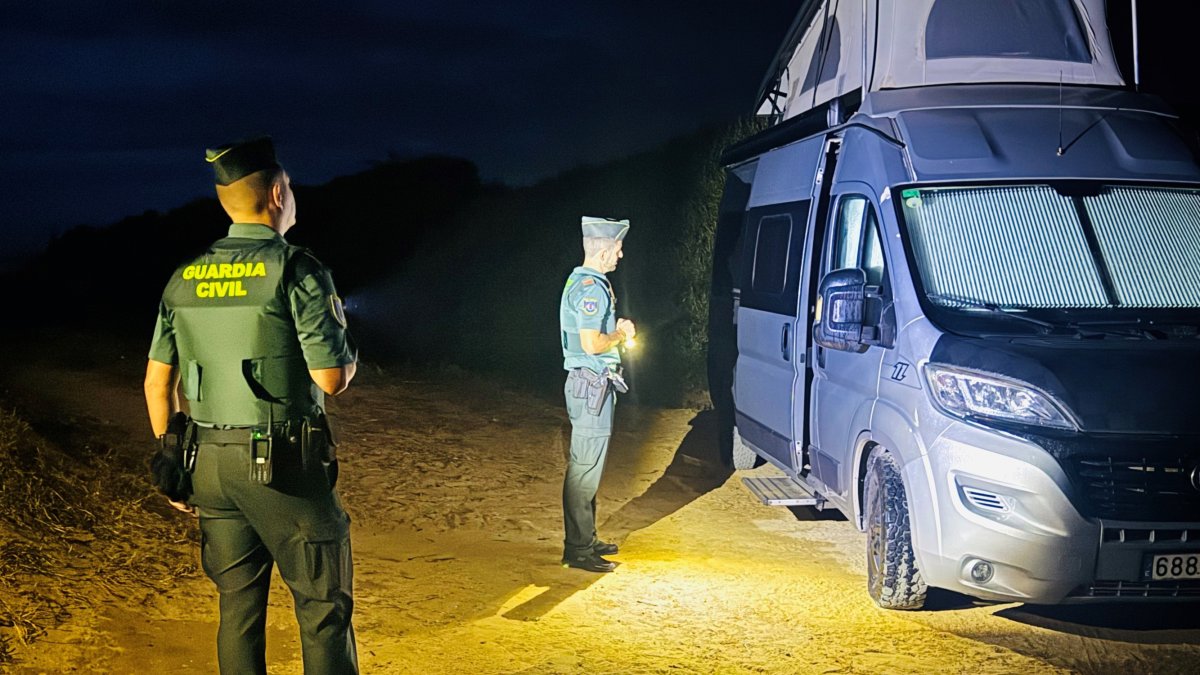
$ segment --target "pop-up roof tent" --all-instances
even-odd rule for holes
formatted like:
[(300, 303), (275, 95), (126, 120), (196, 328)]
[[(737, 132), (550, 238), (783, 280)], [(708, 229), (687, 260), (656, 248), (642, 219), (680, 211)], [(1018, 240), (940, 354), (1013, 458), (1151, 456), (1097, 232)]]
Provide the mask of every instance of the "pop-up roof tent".
[(964, 83), (1047, 83), (1073, 85), (1124, 85), (1113, 54), (1105, 16), (1105, 0), (809, 0), (800, 10), (761, 89), (759, 114), (783, 121), (861, 88), (865, 78), (865, 94), (881, 89)]

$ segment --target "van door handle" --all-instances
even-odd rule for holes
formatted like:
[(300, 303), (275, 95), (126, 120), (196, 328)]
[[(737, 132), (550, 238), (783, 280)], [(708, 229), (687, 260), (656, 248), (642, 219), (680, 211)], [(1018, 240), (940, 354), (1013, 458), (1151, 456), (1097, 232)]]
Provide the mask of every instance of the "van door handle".
[(781, 338), (781, 350), (784, 361), (790, 361), (789, 344), (790, 330), (791, 324), (786, 322), (783, 326)]

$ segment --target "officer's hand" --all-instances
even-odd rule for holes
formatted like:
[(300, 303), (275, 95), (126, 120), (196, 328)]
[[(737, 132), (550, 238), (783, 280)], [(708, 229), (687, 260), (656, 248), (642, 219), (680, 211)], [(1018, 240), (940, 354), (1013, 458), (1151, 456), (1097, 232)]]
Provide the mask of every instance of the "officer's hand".
[(636, 336), (636, 329), (633, 322), (631, 320), (622, 318), (617, 320), (616, 329), (624, 333), (627, 339)]
[(195, 507), (192, 506), (184, 502), (180, 502), (168, 500), (171, 506), (178, 510), (189, 514), (195, 516), (197, 515)]

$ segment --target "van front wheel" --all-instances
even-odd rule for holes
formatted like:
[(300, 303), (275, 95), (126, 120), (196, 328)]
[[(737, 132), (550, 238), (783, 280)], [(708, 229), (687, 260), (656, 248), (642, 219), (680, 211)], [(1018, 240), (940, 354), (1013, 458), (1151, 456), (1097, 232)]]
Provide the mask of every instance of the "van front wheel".
[(736, 426), (732, 429), (732, 462), (734, 470), (745, 470), (752, 469), (760, 465), (762, 461), (754, 451), (744, 443), (740, 435)]
[(922, 608), (926, 597), (927, 587), (916, 564), (915, 551), (912, 542), (910, 518), (903, 484), (898, 464), (893, 456), (883, 448), (877, 446), (868, 459), (864, 490), (865, 521), (867, 538), (868, 593), (877, 604), (884, 609), (913, 610)]

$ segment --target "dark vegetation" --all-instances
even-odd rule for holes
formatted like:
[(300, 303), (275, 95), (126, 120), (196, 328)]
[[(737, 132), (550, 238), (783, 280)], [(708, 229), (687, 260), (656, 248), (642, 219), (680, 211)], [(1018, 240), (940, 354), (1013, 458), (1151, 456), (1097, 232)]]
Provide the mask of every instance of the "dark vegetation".
[[(579, 225), (581, 215), (629, 218), (633, 222), (621, 268), (612, 275), (618, 294), (618, 312), (638, 322), (642, 345), (628, 358), (630, 374), (642, 401), (661, 403), (702, 402), (713, 232), (723, 179), (718, 160), (722, 147), (753, 130), (748, 122), (679, 139), (647, 152), (602, 166), (579, 168), (525, 189), (482, 184), (474, 166), (466, 160), (442, 157), (389, 161), (321, 186), (303, 186), (303, 176), (295, 176), (299, 219), (288, 241), (310, 247), (333, 271), (365, 360), (417, 366), (451, 364), (511, 377), (554, 393), (561, 369), (557, 311), (562, 282), (582, 258)], [(46, 253), (9, 283), (24, 290), (8, 319), (57, 331), (113, 333), (148, 344), (158, 297), (174, 267), (223, 235), (229, 221), (214, 200), (200, 200), (164, 214), (148, 212), (103, 228), (77, 227), (53, 241)]]
[(60, 425), (49, 424), (55, 440), (36, 434), (27, 422), (7, 407), (0, 407), (0, 670), (13, 659), (18, 648), (33, 643), (73, 613), (94, 605), (99, 598), (110, 597), (145, 602), (155, 596), (168, 594), (176, 578), (198, 574), (188, 550), (190, 523), (182, 518), (163, 518), (162, 509), (169, 509), (144, 478), (145, 447), (131, 448), (127, 441), (84, 431), (92, 422), (62, 417)]

